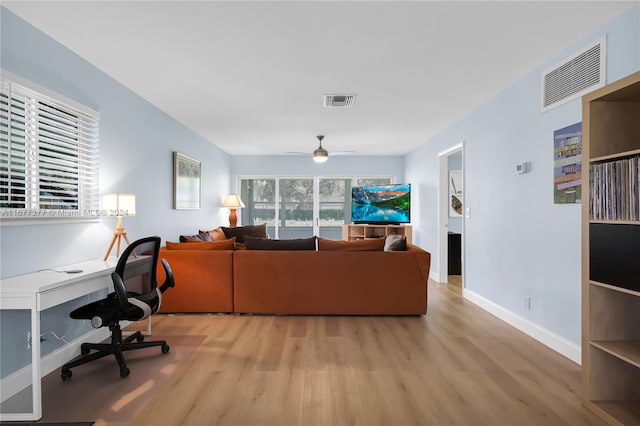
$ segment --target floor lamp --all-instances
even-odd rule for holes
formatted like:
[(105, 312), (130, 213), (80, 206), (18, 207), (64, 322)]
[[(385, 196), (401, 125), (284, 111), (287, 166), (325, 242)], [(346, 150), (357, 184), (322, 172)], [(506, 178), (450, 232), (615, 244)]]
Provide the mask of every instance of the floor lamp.
[(237, 214), (236, 209), (245, 207), (245, 206), (238, 194), (233, 194), (228, 196), (222, 205), (224, 207), (230, 208), (230, 213), (229, 217), (230, 227), (236, 227), (237, 223)]
[(121, 240), (123, 237), (127, 244), (130, 244), (125, 229), (122, 224), (122, 216), (135, 216), (135, 194), (119, 194), (107, 194), (102, 197), (102, 211), (108, 216), (116, 216), (118, 220), (112, 239), (105, 255), (104, 260), (107, 260), (115, 243), (117, 242), (116, 257), (118, 257), (120, 253)]

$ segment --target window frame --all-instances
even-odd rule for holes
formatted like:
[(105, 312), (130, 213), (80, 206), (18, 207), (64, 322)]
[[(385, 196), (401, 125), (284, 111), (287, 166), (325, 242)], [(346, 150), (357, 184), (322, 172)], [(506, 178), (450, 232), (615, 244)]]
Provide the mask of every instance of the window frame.
[[(313, 179), (313, 223), (312, 227), (314, 236), (319, 233), (319, 207), (320, 203), (319, 184), (320, 180), (325, 179), (351, 180), (351, 186), (360, 184), (359, 181), (363, 179), (388, 179), (391, 184), (396, 183), (396, 176), (392, 175), (364, 175), (352, 176), (338, 175), (334, 176), (316, 175), (294, 175), (290, 176), (284, 175), (238, 175), (236, 181), (237, 193), (241, 194), (242, 180), (257, 180), (262, 179), (269, 180), (273, 180), (275, 186), (274, 201), (275, 215), (274, 238), (279, 238), (280, 222), (280, 179)], [(246, 224), (242, 222), (243, 215), (240, 213), (238, 226), (252, 225), (253, 223)], [(242, 200), (246, 205), (253, 200)]]
[[(0, 166), (6, 175), (0, 183), (4, 192), (0, 201), (0, 226), (61, 223), (84, 221), (99, 222), (99, 128), (100, 114), (95, 110), (10, 72), (0, 69), (0, 88), (2, 92), (3, 110), (0, 114), (2, 135), (0, 143)], [(9, 183), (14, 176), (24, 179), (24, 197), (23, 206), (15, 207), (16, 201), (12, 201), (11, 196), (20, 185), (13, 186)], [(25, 109), (17, 109), (24, 112), (24, 120), (12, 118), (16, 107), (24, 101)], [(10, 159), (14, 154), (18, 154), (18, 164), (14, 170)], [(17, 124), (24, 124), (24, 129), (11, 130)]]

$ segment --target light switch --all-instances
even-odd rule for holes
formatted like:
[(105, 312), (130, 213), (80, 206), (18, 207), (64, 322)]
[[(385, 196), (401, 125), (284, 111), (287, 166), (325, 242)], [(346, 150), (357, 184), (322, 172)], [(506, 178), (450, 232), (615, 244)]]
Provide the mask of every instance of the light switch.
[(528, 173), (529, 171), (529, 162), (522, 162), (517, 164), (516, 165), (516, 174), (521, 174)]
[(471, 210), (471, 208), (470, 207), (466, 207), (466, 217), (469, 218), (470, 218)]

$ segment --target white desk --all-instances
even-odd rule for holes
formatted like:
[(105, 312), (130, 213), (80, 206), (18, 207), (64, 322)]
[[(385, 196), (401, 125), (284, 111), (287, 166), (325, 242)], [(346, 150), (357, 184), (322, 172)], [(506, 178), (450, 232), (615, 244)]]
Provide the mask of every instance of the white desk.
[(34, 336), (40, 336), (40, 312), (44, 310), (82, 296), (107, 288), (114, 288), (109, 274), (114, 271), (117, 261), (116, 257), (111, 257), (107, 261), (95, 260), (54, 268), (58, 270), (72, 270), (79, 269), (84, 272), (74, 274), (58, 273), (51, 271), (37, 272), (0, 280), (0, 310), (13, 309), (30, 310), (31, 314), (32, 358), (32, 411), (25, 413), (0, 413), (0, 420), (6, 421), (23, 420), (39, 420), (42, 416), (41, 378), (42, 376), (40, 352), (40, 339)]

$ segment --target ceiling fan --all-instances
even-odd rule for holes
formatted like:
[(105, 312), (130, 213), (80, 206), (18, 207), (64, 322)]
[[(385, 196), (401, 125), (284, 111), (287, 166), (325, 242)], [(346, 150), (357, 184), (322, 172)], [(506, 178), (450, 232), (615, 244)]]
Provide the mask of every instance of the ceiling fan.
[[(312, 152), (313, 160), (318, 163), (322, 163), (326, 161), (330, 155), (346, 155), (355, 154), (355, 151), (335, 151), (330, 153), (322, 146), (322, 142), (324, 138), (324, 135), (316, 135), (319, 142), (319, 146)], [(290, 154), (294, 154), (309, 155), (305, 152), (287, 152)]]

